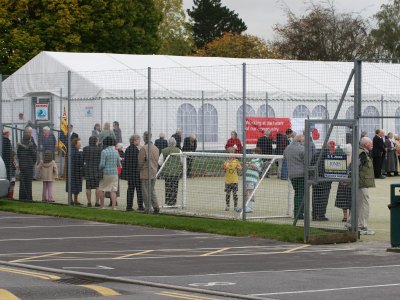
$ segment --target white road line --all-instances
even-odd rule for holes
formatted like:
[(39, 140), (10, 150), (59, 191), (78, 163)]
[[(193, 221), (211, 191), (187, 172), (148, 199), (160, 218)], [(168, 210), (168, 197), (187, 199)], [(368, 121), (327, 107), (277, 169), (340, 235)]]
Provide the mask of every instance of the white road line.
[(67, 225), (42, 225), (22, 226), (4, 227), (0, 227), (0, 230), (5, 229), (21, 229), (40, 228), (60, 228), (79, 227), (98, 227), (96, 226), (102, 227), (111, 226), (115, 226), (115, 224), (104, 224), (98, 223), (100, 224), (87, 224)]
[(45, 216), (23, 216), (25, 217), (17, 216), (11, 216), (9, 217), (0, 217), (0, 221), (4, 219), (36, 219), (51, 218), (53, 217)]
[[(346, 267), (328, 268), (306, 269), (293, 269), (281, 270), (259, 271), (252, 271), (232, 272), (220, 273), (198, 274), (185, 274), (184, 277), (192, 276), (193, 277), (216, 276), (234, 275), (249, 274), (275, 273), (298, 272), (322, 271), (339, 270), (347, 270), (368, 269), (391, 268), (395, 268), (400, 267), (400, 265), (377, 265), (375, 266), (366, 266)], [(182, 277), (173, 275), (171, 276), (139, 276), (142, 278), (150, 278), (152, 277), (157, 278)]]
[(324, 292), (335, 291), (346, 290), (359, 289), (374, 288), (381, 287), (385, 287), (400, 286), (400, 283), (396, 283), (392, 284), (388, 284), (374, 285), (360, 286), (356, 286), (340, 288), (323, 289), (313, 290), (292, 291), (288, 292), (280, 292), (270, 293), (254, 294), (249, 295), (251, 296), (263, 296), (280, 295), (291, 294), (312, 293)]
[(59, 240), (80, 239), (96, 239), (117, 238), (146, 237), (161, 237), (182, 236), (195, 236), (200, 234), (188, 234), (184, 233), (186, 234), (159, 234), (153, 235), (149, 234), (145, 235), (139, 235), (107, 236), (89, 236), (85, 237), (77, 236), (79, 237), (74, 236), (70, 237), (65, 237), (43, 238), (34, 238), (6, 239), (0, 239), (0, 242), (4, 242), (23, 241), (31, 241), (52, 240)]
[[(198, 255), (167, 255), (151, 256), (147, 256), (143, 257), (139, 256), (124, 258), (124, 260), (152, 259), (160, 259), (183, 258), (197, 258), (201, 259), (210, 258), (210, 255), (206, 257), (202, 257)], [(57, 258), (53, 259), (33, 260), (28, 261), (35, 262), (39, 262), (62, 261), (90, 261), (105, 260), (110, 261), (110, 257), (108, 255), (107, 257), (91, 258)], [(288, 254), (279, 251), (273, 252), (264, 252), (250, 253), (237, 253), (225, 254), (215, 255), (211, 256), (213, 258), (218, 257), (246, 256), (263, 255)], [(322, 250), (324, 251), (313, 251), (316, 253), (327, 252), (331, 252), (331, 250), (326, 250), (328, 251)], [(258, 273), (256, 272), (243, 272), (244, 273)], [(207, 274), (210, 275), (222, 275), (220, 274)], [(267, 271), (260, 271), (263, 272), (269, 272)], [(239, 272), (236, 274), (240, 274), (241, 272)], [(311, 250), (307, 252), (312, 252)], [(68, 254), (67, 252), (63, 254)], [(299, 253), (299, 251), (295, 253)]]

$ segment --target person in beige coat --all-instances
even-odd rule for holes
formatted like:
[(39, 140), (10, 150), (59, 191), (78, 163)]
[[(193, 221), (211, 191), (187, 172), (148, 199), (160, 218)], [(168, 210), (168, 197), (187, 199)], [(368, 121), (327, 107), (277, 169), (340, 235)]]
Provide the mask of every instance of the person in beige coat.
[(39, 167), (39, 178), (43, 181), (42, 202), (54, 202), (53, 193), (53, 183), (58, 176), (58, 168), (56, 163), (53, 159), (53, 152), (50, 150), (46, 150), (44, 154), (43, 161), (40, 162)]
[[(154, 213), (159, 213), (159, 207), (156, 195), (155, 190), (156, 177), (158, 169), (159, 151), (157, 147), (151, 143), (151, 135), (150, 138), (147, 131), (143, 133), (143, 138), (145, 145), (140, 149), (138, 157), (138, 165), (140, 172), (140, 178), (145, 209), (146, 213), (150, 211), (148, 204), (149, 193), (151, 193), (151, 200)], [(150, 147), (150, 175), (148, 171), (148, 149), (149, 145)], [(148, 188), (148, 183), (149, 179), (151, 187), (149, 192)]]

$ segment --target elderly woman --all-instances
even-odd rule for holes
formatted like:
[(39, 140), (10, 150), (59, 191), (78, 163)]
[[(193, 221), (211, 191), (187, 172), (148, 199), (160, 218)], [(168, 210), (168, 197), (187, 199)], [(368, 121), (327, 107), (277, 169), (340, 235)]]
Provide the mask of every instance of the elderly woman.
[(31, 136), (26, 132), (24, 132), (22, 142), (18, 144), (17, 149), (17, 157), (19, 162), (20, 174), (19, 200), (26, 201), (32, 201), (32, 183), (34, 170), (34, 166), (37, 159), (36, 146), (31, 140)]
[(167, 160), (168, 157), (173, 153), (182, 153), (180, 149), (176, 147), (176, 141), (172, 136), (168, 141), (168, 147), (163, 150), (158, 160), (158, 164), (161, 166), (165, 161), (167, 161), (162, 171), (163, 177), (165, 180), (165, 204), (168, 206), (176, 206), (178, 189), (179, 183), (179, 179), (182, 174), (182, 166), (180, 158), (177, 156), (172, 156)]
[(84, 170), (85, 170), (84, 174), (86, 181), (86, 188), (87, 206), (90, 207), (92, 206), (91, 200), (92, 194), (92, 189), (96, 190), (95, 196), (96, 200), (95, 202), (95, 206), (100, 206), (99, 201), (100, 194), (99, 185), (100, 180), (99, 171), (100, 158), (102, 149), (97, 145), (98, 139), (96, 136), (91, 136), (89, 139), (89, 145), (83, 148), (83, 154)]
[(392, 132), (389, 132), (385, 141), (385, 145), (387, 150), (385, 160), (385, 169), (388, 177), (395, 175), (399, 175), (398, 174), (397, 168), (398, 162), (397, 156), (395, 151), (396, 141), (394, 140), (394, 136)]
[(50, 129), (48, 126), (44, 126), (46, 127), (43, 127), (42, 147), (42, 152), (44, 153), (47, 151), (45, 150), (50, 150), (53, 155), (54, 155), (56, 143), (56, 139), (54, 135), (55, 134), (52, 134)]
[[(83, 156), (80, 150), (81, 144), (80, 138), (73, 139), (71, 144), (72, 148), (71, 153), (71, 178), (67, 178), (66, 185), (66, 190), (68, 193), (68, 184), (71, 183), (71, 192), (73, 195), (73, 200), (72, 205), (82, 205), (78, 200), (78, 195), (82, 192), (83, 162)], [(67, 171), (67, 177), (68, 175), (68, 169)]]
[(242, 153), (242, 149), (243, 147), (241, 142), (240, 139), (239, 139), (236, 131), (232, 131), (231, 134), (231, 138), (228, 139), (226, 144), (225, 147), (226, 150), (231, 147), (232, 147), (235, 149), (235, 153)]
[(110, 124), (109, 122), (105, 122), (102, 130), (99, 135), (99, 143), (102, 144), (103, 144), (103, 142), (106, 137), (111, 137), (115, 142), (116, 138), (115, 134), (111, 128)]

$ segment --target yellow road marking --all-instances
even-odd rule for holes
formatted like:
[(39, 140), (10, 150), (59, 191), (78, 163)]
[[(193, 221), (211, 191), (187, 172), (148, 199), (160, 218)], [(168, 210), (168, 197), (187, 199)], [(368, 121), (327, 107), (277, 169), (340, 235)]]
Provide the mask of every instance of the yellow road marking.
[(56, 253), (52, 253), (43, 255), (28, 257), (24, 258), (11, 261), (9, 262), (20, 262), (32, 260), (38, 258), (48, 257), (57, 255), (65, 253), (63, 252), (54, 252)]
[(301, 246), (300, 246), (293, 248), (287, 250), (282, 252), (283, 253), (290, 253), (298, 250), (303, 249), (312, 245), (303, 245)]
[(5, 300), (18, 300), (21, 299), (15, 296), (15, 295), (8, 291), (4, 289), (0, 289), (0, 299)]
[(61, 278), (58, 276), (48, 274), (32, 272), (23, 270), (8, 268), (0, 267), (0, 271), (1, 271), (23, 275), (34, 277), (47, 280), (58, 280)]
[(121, 294), (112, 289), (105, 287), (97, 285), (81, 285), (79, 286), (84, 287), (95, 291), (99, 294), (103, 296), (117, 296), (121, 295)]
[(223, 252), (232, 248), (223, 248), (215, 251), (214, 251), (206, 253), (205, 253), (199, 256), (208, 256), (219, 253)]
[(138, 256), (144, 254), (156, 251), (154, 250), (147, 250), (143, 251), (135, 253), (125, 255), (113, 258), (111, 259), (121, 259), (130, 257), (134, 256)]
[(162, 293), (157, 293), (157, 295), (161, 295), (162, 296), (178, 298), (182, 299), (195, 300), (217, 300), (216, 298), (212, 298), (199, 296), (187, 294), (183, 294), (171, 292), (160, 292)]

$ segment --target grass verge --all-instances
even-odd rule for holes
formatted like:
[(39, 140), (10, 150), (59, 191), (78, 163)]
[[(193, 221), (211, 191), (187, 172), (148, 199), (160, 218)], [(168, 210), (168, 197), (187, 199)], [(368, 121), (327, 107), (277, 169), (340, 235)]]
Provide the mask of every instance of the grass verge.
[(246, 222), (235, 220), (223, 220), (191, 217), (164, 215), (162, 214), (154, 215), (132, 212), (92, 209), (53, 204), (47, 204), (36, 202), (21, 202), (1, 199), (0, 202), (0, 211), (4, 211), (17, 213), (52, 216), (56, 217), (71, 218), (101, 222), (119, 224), (125, 224), (142, 226), (160, 228), (217, 234), (232, 236), (247, 236), (272, 239), (281, 241), (292, 242), (303, 242), (303, 228), (284, 225), (271, 224), (263, 222)]

